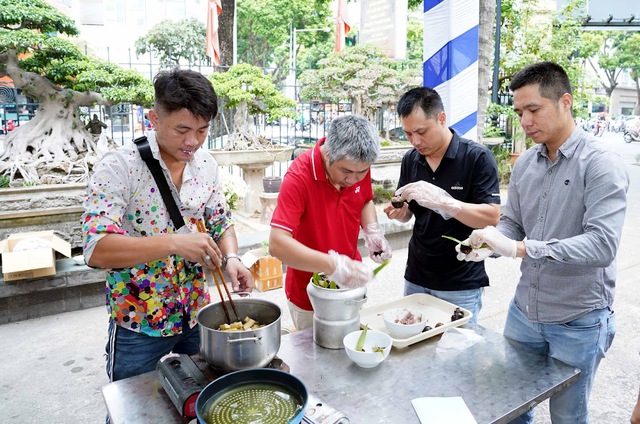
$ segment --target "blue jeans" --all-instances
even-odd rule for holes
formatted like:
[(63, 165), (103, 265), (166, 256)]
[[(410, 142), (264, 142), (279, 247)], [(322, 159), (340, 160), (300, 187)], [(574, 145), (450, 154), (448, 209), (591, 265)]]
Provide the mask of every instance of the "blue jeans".
[[(579, 369), (581, 373), (578, 381), (551, 397), (549, 406), (551, 419), (554, 424), (589, 424), (588, 399), (599, 363), (611, 345), (615, 334), (615, 314), (610, 308), (606, 308), (592, 311), (579, 318), (563, 324), (531, 323), (512, 299), (507, 316), (504, 331), (504, 336), (527, 346), (537, 352), (554, 358)], [(533, 408), (526, 413), (511, 421), (511, 423), (533, 423)]]
[(112, 382), (155, 370), (158, 361), (165, 355), (171, 352), (192, 355), (197, 354), (200, 350), (200, 343), (199, 324), (190, 329), (186, 324), (182, 333), (178, 335), (166, 337), (153, 337), (138, 333), (118, 326), (114, 321), (110, 320), (108, 332), (108, 339), (106, 347), (107, 359), (106, 368), (107, 374)]
[(410, 282), (405, 279), (404, 294), (406, 296), (417, 293), (426, 293), (451, 303), (468, 310), (473, 314), (468, 324), (471, 325), (475, 325), (478, 319), (478, 315), (482, 307), (482, 297), (484, 288), (472, 289), (466, 290), (450, 291), (432, 290)]

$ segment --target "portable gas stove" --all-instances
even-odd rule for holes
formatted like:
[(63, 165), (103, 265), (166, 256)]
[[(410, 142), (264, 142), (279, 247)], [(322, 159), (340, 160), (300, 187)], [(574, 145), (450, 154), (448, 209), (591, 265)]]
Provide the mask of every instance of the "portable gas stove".
[[(199, 355), (193, 357), (183, 354), (168, 354), (159, 361), (156, 368), (159, 381), (175, 407), (182, 417), (191, 418), (196, 418), (196, 401), (200, 392), (211, 382), (223, 374), (214, 369)], [(302, 422), (309, 424), (348, 424), (349, 420), (345, 415), (313, 396), (309, 395), (308, 405)], [(280, 370), (286, 372), (290, 372), (289, 366), (276, 356), (266, 367)]]
[[(206, 386), (210, 382), (221, 376), (220, 372), (214, 369), (198, 355), (191, 357), (187, 355), (170, 353), (161, 358), (156, 367), (158, 378), (162, 386), (181, 416), (191, 418), (196, 418), (196, 401), (199, 394)], [(266, 367), (289, 372), (289, 367), (279, 358), (275, 357)]]
[(162, 386), (181, 416), (192, 418), (196, 417), (196, 401), (199, 394), (206, 386), (209, 382), (198, 368), (195, 363), (188, 355), (171, 353), (161, 358), (156, 367), (158, 378)]

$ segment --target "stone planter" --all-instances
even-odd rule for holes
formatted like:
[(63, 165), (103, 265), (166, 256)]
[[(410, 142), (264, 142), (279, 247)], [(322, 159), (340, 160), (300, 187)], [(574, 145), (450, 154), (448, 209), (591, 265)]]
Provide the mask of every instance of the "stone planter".
[(210, 154), (214, 157), (219, 165), (226, 166), (231, 166), (236, 165), (242, 167), (242, 165), (251, 165), (265, 163), (269, 165), (275, 162), (280, 162), (290, 160), (294, 147), (279, 147), (266, 150), (209, 150)]
[(71, 244), (72, 248), (82, 248), (82, 237), (80, 219), (84, 210), (82, 204), (86, 196), (86, 184), (56, 184), (30, 187), (0, 189), (0, 240), (5, 238), (12, 233), (51, 230)]
[(371, 167), (371, 177), (374, 182), (379, 182), (390, 181), (392, 187), (394, 187), (399, 178), (401, 163), (402, 159), (407, 152), (414, 147), (410, 145), (401, 145), (397, 146), (387, 146), (381, 147), (380, 152), (377, 159)]
[(312, 149), (315, 145), (313, 144), (299, 144), (294, 147), (293, 157), (294, 159), (298, 157), (301, 154), (308, 150)]
[(244, 202), (245, 208), (245, 212), (252, 213), (256, 211), (260, 211), (260, 200), (259, 195), (263, 191), (262, 180), (265, 175), (265, 168), (277, 162), (282, 162), (290, 160), (294, 149), (293, 146), (271, 148), (267, 150), (238, 150), (234, 151), (222, 150), (209, 150), (210, 154), (214, 157), (219, 165), (226, 166), (237, 166), (241, 168), (243, 172), (243, 178), (249, 187), (249, 192)]
[(482, 136), (480, 140), (482, 144), (487, 145), (499, 145), (504, 143), (504, 137), (486, 137)]
[[(377, 159), (372, 166), (371, 171), (372, 180), (377, 181), (385, 181), (383, 180), (397, 181), (399, 177), (400, 167), (402, 159), (407, 152), (414, 148), (409, 144), (404, 145), (384, 146), (381, 148)], [(308, 145), (297, 145), (294, 155), (296, 157), (303, 152), (314, 147), (314, 145)]]

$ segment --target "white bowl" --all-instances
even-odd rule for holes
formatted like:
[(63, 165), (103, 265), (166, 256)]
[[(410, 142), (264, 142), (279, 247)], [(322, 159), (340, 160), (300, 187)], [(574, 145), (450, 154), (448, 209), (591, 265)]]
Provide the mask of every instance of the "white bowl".
[[(364, 344), (364, 352), (355, 350), (356, 345), (363, 330), (354, 331), (346, 335), (343, 339), (343, 344), (348, 357), (359, 366), (363, 368), (373, 368), (385, 360), (389, 354), (392, 346), (392, 339), (388, 334), (379, 331), (368, 329)], [(382, 348), (382, 352), (372, 350), (376, 346)]]
[[(405, 339), (420, 334), (424, 329), (427, 323), (427, 318), (424, 312), (414, 309), (404, 307), (406, 308), (401, 308), (389, 310), (383, 313), (383, 319), (388, 332), (393, 338), (400, 339)], [(400, 322), (410, 316), (418, 318), (417, 322), (413, 324), (404, 324)]]

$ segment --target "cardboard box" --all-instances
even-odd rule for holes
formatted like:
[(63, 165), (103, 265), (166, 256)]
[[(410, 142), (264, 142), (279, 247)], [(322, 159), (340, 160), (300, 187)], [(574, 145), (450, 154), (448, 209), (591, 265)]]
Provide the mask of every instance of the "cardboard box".
[(270, 256), (266, 256), (263, 249), (255, 249), (249, 251), (242, 256), (242, 262), (251, 272), (255, 280), (255, 288), (261, 291), (266, 291), (282, 287), (283, 283), (282, 262), (277, 258)]
[[(71, 245), (64, 240), (56, 236), (53, 231), (43, 231), (39, 232), (29, 232), (12, 234), (6, 239), (0, 242), (0, 253), (2, 257), (2, 266), (3, 276), (5, 281), (10, 281), (48, 276), (56, 274), (56, 251), (67, 257), (71, 257)], [(29, 250), (17, 251), (12, 251), (17, 243), (28, 238), (36, 238), (43, 239), (50, 243), (51, 247), (37, 248)]]

